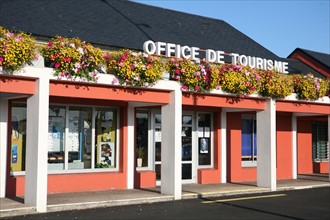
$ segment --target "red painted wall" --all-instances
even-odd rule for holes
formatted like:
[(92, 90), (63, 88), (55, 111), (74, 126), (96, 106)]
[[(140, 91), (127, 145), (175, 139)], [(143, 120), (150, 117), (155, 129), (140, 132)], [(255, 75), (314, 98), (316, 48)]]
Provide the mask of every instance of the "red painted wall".
[(134, 187), (137, 188), (149, 188), (156, 187), (156, 172), (154, 171), (148, 170), (150, 171), (141, 171), (135, 172), (134, 179), (135, 179), (134, 183)]
[(281, 115), (277, 114), (276, 129), (277, 127), (276, 136), (276, 148), (277, 158), (276, 162), (277, 172), (277, 179), (292, 179), (292, 132), (291, 115)]
[(241, 130), (242, 126), (241, 117), (241, 113), (236, 113), (232, 112), (227, 114), (227, 157), (228, 161), (227, 166), (228, 182), (256, 181), (256, 167), (242, 167), (241, 163)]
[(298, 153), (297, 151), (298, 156), (297, 161), (298, 159), (298, 174), (309, 174), (313, 173), (312, 152), (312, 125), (311, 121), (303, 120), (297, 120), (297, 143)]

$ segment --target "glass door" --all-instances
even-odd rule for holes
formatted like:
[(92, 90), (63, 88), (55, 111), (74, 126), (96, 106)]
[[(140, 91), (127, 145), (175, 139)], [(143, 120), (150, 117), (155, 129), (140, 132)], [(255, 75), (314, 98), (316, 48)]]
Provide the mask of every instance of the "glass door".
[(183, 114), (182, 119), (182, 129), (181, 133), (182, 139), (182, 147), (181, 145), (182, 151), (182, 182), (185, 183), (189, 183), (194, 182), (194, 174), (193, 153), (194, 152), (193, 148), (194, 144), (193, 137), (193, 115), (191, 114)]

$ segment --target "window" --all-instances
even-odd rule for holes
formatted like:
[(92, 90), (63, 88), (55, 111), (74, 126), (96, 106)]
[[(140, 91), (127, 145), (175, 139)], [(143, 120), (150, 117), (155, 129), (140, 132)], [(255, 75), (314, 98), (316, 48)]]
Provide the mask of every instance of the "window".
[[(88, 107), (81, 107), (49, 105), (48, 138), (48, 170), (56, 171), (67, 170), (72, 170), (100, 168), (117, 168), (117, 159), (118, 149), (117, 151), (118, 133), (117, 129), (118, 114), (116, 108), (105, 108), (95, 109)], [(11, 172), (25, 171), (26, 125), (26, 121), (27, 113), (26, 104), (13, 103), (11, 112), (12, 116), (11, 149)], [(91, 119), (94, 114), (94, 121)]]
[(313, 160), (314, 162), (318, 162), (329, 161), (329, 152), (328, 133), (328, 127), (326, 122), (316, 122), (312, 124), (312, 154)]
[(10, 166), (11, 172), (24, 171), (25, 171), (25, 160), (26, 138), (26, 119), (27, 111), (26, 104), (22, 104), (14, 103), (12, 105), (11, 134), (11, 149)]
[(95, 128), (95, 139), (96, 143), (95, 156), (95, 168), (112, 168), (116, 167), (117, 145), (117, 113), (116, 109), (96, 109)]
[(211, 165), (211, 149), (212, 151), (211, 144), (211, 114), (209, 113), (198, 113), (198, 160), (198, 164), (201, 165)]
[(254, 115), (242, 115), (242, 138), (241, 136), (242, 143), (241, 141), (242, 147), (242, 161), (251, 161), (253, 162), (257, 160), (257, 147), (256, 140), (257, 142), (256, 135), (256, 120)]
[(161, 122), (161, 114), (157, 113), (154, 118), (155, 118), (154, 125), (154, 140), (155, 164), (156, 180), (159, 181), (161, 180), (161, 142), (162, 138), (161, 127), (162, 120)]
[(148, 165), (149, 140), (149, 112), (146, 110), (138, 110), (136, 114), (136, 134), (137, 132), (136, 139), (136, 149), (137, 167), (147, 167)]
[(76, 107), (69, 107), (69, 123), (67, 141), (66, 140), (67, 145), (66, 145), (68, 153), (68, 169), (82, 169), (91, 168), (91, 143), (92, 139), (91, 136), (92, 126), (91, 122), (92, 116), (92, 108)]
[(65, 132), (66, 115), (66, 111), (65, 107), (55, 106), (50, 106), (49, 109), (49, 119), (48, 124), (49, 122), (48, 133), (48, 169), (53, 170), (64, 170), (65, 152), (64, 146)]

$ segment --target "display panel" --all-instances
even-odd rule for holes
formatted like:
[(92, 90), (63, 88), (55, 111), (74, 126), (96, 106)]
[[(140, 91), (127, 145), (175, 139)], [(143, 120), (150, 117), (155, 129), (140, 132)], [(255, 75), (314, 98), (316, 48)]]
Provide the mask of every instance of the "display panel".
[(97, 109), (96, 112), (95, 124), (96, 130), (95, 135), (96, 145), (95, 164), (95, 168), (112, 168), (116, 167), (116, 141), (117, 119), (117, 109)]

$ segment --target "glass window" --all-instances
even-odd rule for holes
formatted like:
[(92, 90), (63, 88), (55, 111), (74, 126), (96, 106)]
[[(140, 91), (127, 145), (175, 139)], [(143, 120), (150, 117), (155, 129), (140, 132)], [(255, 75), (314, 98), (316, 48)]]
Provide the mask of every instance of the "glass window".
[(257, 148), (256, 139), (257, 141), (256, 134), (256, 120), (254, 115), (242, 115), (242, 135), (241, 139), (242, 149), (242, 161), (256, 161), (257, 159)]
[(211, 165), (211, 114), (209, 113), (199, 113), (198, 116), (198, 149), (199, 165)]
[(95, 138), (96, 142), (95, 157), (95, 168), (116, 168), (116, 160), (117, 148), (116, 144), (117, 126), (117, 109), (97, 109), (96, 111), (95, 128), (96, 126)]
[(149, 134), (148, 136), (149, 130), (149, 115), (148, 111), (144, 111), (140, 110), (136, 112), (136, 149), (137, 167), (147, 167), (148, 165), (148, 155), (149, 145), (148, 147), (149, 139)]
[(328, 133), (328, 127), (326, 122), (316, 122), (312, 124), (312, 151), (313, 161), (316, 162), (329, 161), (329, 154)]
[(25, 160), (26, 138), (26, 129), (27, 111), (26, 104), (23, 104), (13, 103), (11, 113), (12, 113), (11, 132), (11, 149), (10, 168), (11, 172), (20, 171), (25, 171)]
[(49, 109), (49, 116), (48, 139), (48, 169), (51, 170), (63, 170), (64, 168), (65, 154), (64, 146), (65, 128), (65, 121), (66, 111), (65, 107), (54, 106), (50, 106)]
[(68, 169), (82, 169), (91, 168), (91, 142), (92, 138), (91, 137), (92, 125), (91, 120), (92, 110), (91, 108), (75, 107), (69, 107), (69, 130), (67, 143), (68, 159), (69, 164), (68, 165)]

